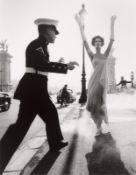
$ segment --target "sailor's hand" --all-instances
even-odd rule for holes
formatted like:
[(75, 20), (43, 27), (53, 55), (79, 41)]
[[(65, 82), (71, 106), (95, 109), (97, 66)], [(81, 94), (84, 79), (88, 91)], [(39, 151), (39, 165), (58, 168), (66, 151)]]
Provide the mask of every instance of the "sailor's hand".
[(64, 58), (61, 58), (57, 61), (60, 63), (64, 63), (65, 62)]
[(79, 66), (78, 62), (74, 61), (70, 61), (67, 65), (69, 70), (72, 70), (76, 67), (74, 66)]

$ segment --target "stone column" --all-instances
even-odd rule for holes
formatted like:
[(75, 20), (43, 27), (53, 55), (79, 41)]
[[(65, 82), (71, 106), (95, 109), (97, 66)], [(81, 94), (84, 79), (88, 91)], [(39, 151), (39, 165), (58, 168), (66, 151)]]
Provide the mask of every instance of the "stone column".
[(12, 87), (11, 82), (11, 74), (10, 65), (12, 56), (8, 53), (7, 45), (1, 45), (3, 44), (1, 41), (0, 46), (0, 91), (7, 91), (7, 92), (11, 90)]
[(113, 49), (112, 49), (108, 59), (107, 65), (107, 69), (108, 81), (108, 93), (114, 93), (116, 88), (115, 72), (115, 63), (116, 59), (113, 55), (112, 52), (113, 54)]

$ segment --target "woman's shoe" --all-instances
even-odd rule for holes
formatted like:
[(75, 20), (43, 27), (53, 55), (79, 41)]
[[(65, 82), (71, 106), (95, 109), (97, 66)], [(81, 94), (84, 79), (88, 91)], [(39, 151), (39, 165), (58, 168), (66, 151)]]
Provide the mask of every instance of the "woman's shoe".
[(102, 134), (102, 129), (100, 128), (99, 130), (98, 128), (95, 136), (98, 136)]

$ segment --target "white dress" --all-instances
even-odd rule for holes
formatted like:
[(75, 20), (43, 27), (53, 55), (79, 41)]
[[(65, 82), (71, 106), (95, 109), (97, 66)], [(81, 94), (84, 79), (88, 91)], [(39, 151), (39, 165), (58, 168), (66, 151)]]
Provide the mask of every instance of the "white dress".
[(95, 116), (95, 119), (99, 119), (99, 117), (102, 117), (107, 118), (106, 100), (107, 86), (107, 60), (106, 56), (102, 55), (97, 55), (96, 53), (93, 58), (92, 63), (94, 70), (94, 71), (89, 81), (88, 85), (87, 102), (86, 109), (90, 112), (91, 112), (93, 119)]

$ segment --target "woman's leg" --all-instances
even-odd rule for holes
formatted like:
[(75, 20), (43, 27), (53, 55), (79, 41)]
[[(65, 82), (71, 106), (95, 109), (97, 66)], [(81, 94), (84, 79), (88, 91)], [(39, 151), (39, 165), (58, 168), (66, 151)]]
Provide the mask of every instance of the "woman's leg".
[(91, 114), (93, 120), (96, 126), (97, 130), (96, 135), (100, 135), (102, 133), (102, 129), (101, 124), (102, 126), (102, 120), (103, 120), (101, 115), (97, 114), (92, 114), (94, 115)]
[(104, 123), (108, 125), (109, 123), (108, 118), (106, 105), (104, 103), (101, 108), (101, 112), (103, 116), (103, 121), (106, 122)]

